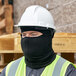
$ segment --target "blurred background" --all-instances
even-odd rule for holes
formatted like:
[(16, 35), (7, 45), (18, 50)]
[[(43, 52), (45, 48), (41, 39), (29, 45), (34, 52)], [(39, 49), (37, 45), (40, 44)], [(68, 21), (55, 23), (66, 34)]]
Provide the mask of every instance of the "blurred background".
[(20, 41), (20, 34), (19, 36), (20, 29), (14, 25), (17, 25), (23, 13), (28, 6), (33, 5), (40, 5), (44, 7), (49, 10), (52, 14), (54, 18), (56, 29), (56, 33), (53, 40), (53, 47), (56, 53), (60, 55), (66, 59), (74, 63), (76, 63), (76, 53), (75, 55), (76, 51), (76, 0), (0, 0), (0, 73), (4, 67), (11, 61), (16, 59), (22, 56), (23, 56), (23, 54), (21, 50)]

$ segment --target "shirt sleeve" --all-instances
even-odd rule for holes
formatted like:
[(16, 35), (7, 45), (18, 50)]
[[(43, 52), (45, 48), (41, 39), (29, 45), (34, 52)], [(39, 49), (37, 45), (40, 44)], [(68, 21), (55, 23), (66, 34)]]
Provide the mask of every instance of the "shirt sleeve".
[(71, 64), (70, 64), (67, 69), (65, 76), (76, 76), (76, 68)]
[(5, 76), (5, 74), (6, 66), (1, 73), (0, 76)]

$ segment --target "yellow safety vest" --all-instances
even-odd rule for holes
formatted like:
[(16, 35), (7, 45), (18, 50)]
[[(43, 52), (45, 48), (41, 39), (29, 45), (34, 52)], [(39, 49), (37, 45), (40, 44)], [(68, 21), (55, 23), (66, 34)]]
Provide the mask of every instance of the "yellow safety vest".
[[(56, 56), (56, 57), (54, 61), (50, 64), (47, 66), (46, 66), (44, 70), (40, 76), (65, 76), (66, 71), (69, 64), (73, 64), (75, 68), (75, 65), (72, 63), (61, 57), (57, 55)], [(24, 56), (20, 58), (14, 61), (13, 61), (7, 65), (6, 70), (6, 76), (26, 76), (26, 69), (25, 58), (24, 60), (25, 57)]]

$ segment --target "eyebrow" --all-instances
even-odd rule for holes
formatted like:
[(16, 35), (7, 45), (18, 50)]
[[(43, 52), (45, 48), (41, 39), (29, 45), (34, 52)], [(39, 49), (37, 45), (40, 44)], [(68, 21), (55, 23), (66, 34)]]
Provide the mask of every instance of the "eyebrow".
[[(33, 31), (28, 34), (34, 33), (38, 33), (34, 31)], [(28, 32), (23, 32), (23, 34), (26, 34)]]

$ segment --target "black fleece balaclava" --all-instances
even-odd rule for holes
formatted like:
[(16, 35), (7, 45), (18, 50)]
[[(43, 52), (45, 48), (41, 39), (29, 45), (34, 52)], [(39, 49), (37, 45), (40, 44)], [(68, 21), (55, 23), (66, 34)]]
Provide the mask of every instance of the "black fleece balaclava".
[(25, 61), (26, 65), (34, 69), (38, 69), (46, 66), (49, 64), (55, 59), (56, 55), (53, 50), (52, 47), (52, 41), (53, 35), (54, 33), (52, 28), (50, 32), (50, 30), (46, 30), (46, 28), (43, 28), (43, 29), (40, 27), (19, 27), (21, 28), (21, 32), (28, 31), (38, 31), (42, 33), (43, 33), (43, 35), (36, 37), (26, 37), (22, 38), (21, 36), (21, 46), (25, 57)]

